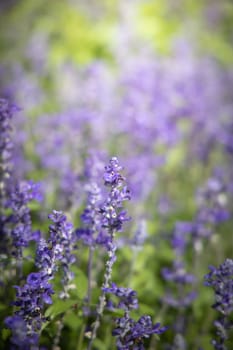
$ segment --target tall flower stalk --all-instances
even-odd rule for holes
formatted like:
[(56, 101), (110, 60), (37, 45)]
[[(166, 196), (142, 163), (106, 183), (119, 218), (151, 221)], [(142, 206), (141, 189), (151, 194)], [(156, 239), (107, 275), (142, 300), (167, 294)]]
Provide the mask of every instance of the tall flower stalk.
[(88, 350), (90, 350), (93, 342), (96, 337), (97, 331), (100, 325), (100, 321), (103, 313), (106, 302), (106, 291), (110, 284), (113, 265), (116, 260), (116, 251), (117, 247), (115, 241), (115, 233), (121, 230), (124, 222), (129, 220), (127, 213), (123, 208), (123, 202), (130, 199), (129, 191), (125, 183), (125, 179), (121, 173), (122, 168), (116, 157), (113, 157), (105, 168), (104, 177), (103, 175), (105, 185), (109, 190), (108, 196), (99, 209), (101, 216), (101, 223), (102, 229), (104, 229), (107, 235), (106, 236), (105, 245), (107, 250), (108, 256), (105, 266), (104, 280), (102, 286), (102, 290), (97, 308), (97, 316), (94, 323), (88, 347)]
[(229, 338), (229, 333), (233, 328), (232, 316), (233, 312), (233, 259), (226, 259), (219, 267), (209, 266), (210, 273), (205, 276), (205, 285), (213, 288), (215, 295), (215, 301), (212, 307), (219, 313), (219, 317), (214, 323), (216, 330), (217, 339), (212, 339), (212, 344), (215, 350), (230, 350), (231, 348), (227, 346), (227, 342)]
[(17, 106), (10, 104), (6, 99), (0, 99), (0, 214), (1, 236), (0, 251), (1, 257), (6, 256), (9, 258), (13, 256), (13, 263), (16, 263), (18, 277), (22, 278), (23, 252), (24, 248), (28, 246), (30, 241), (38, 239), (38, 232), (33, 232), (32, 230), (30, 210), (28, 204), (33, 200), (41, 200), (39, 185), (31, 181), (24, 181), (17, 178), (13, 164), (13, 154), (14, 144), (12, 140), (12, 121), (14, 114), (17, 110)]
[(36, 265), (39, 271), (30, 273), (26, 279), (26, 283), (22, 286), (15, 286), (16, 290), (16, 299), (13, 304), (16, 308), (13, 316), (10, 316), (5, 319), (5, 324), (12, 332), (11, 342), (16, 348), (24, 350), (39, 350), (39, 340), (42, 326), (47, 320), (44, 314), (46, 304), (52, 304), (52, 297), (54, 290), (50, 281), (54, 278), (55, 273), (61, 268), (63, 273), (62, 281), (63, 287), (63, 291), (60, 296), (63, 299), (69, 296), (68, 292), (73, 275), (70, 270), (70, 265), (76, 260), (72, 252), (74, 242), (72, 225), (67, 221), (66, 217), (62, 212), (54, 211), (49, 216), (52, 222), (49, 228), (50, 237), (47, 242), (44, 238), (39, 239), (36, 255)]
[(7, 252), (7, 248), (9, 245), (8, 239), (9, 240), (6, 227), (7, 221), (7, 217), (5, 214), (5, 204), (9, 185), (9, 181), (11, 176), (12, 166), (11, 157), (12, 159), (12, 150), (13, 146), (11, 138), (12, 127), (11, 122), (14, 112), (14, 108), (8, 101), (4, 99), (0, 99), (0, 214), (1, 234), (1, 238), (0, 249), (1, 255)]
[(102, 200), (102, 190), (99, 184), (100, 172), (102, 170), (103, 164), (100, 158), (99, 154), (92, 152), (88, 158), (85, 164), (84, 171), (84, 175), (86, 182), (84, 188), (86, 195), (86, 202), (85, 207), (81, 215), (82, 227), (78, 228), (76, 231), (77, 238), (85, 245), (88, 246), (89, 250), (87, 271), (88, 279), (88, 286), (87, 295), (85, 301), (86, 302), (85, 309), (85, 313), (88, 314), (90, 313), (90, 308), (92, 288), (92, 270), (94, 250), (99, 246), (105, 243), (102, 230), (101, 221), (101, 217), (99, 208)]

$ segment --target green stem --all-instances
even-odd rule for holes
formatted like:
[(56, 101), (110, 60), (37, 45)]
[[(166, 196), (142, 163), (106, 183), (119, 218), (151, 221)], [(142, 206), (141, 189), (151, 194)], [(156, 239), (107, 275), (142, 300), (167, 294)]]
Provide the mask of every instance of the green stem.
[(83, 324), (81, 329), (80, 332), (79, 336), (76, 350), (82, 350), (83, 339), (84, 337), (85, 328), (85, 324)]

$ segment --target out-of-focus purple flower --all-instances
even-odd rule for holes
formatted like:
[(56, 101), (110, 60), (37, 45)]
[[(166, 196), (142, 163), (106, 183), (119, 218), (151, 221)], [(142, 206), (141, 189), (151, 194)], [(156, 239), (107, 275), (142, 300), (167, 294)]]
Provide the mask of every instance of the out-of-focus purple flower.
[(5, 204), (10, 183), (11, 178), (12, 166), (11, 160), (12, 156), (12, 151), (13, 145), (11, 139), (11, 129), (12, 131), (11, 121), (15, 108), (8, 101), (4, 99), (0, 99), (0, 212), (1, 234), (1, 242), (0, 247), (1, 253), (8, 251), (8, 242), (9, 238), (7, 233), (6, 224), (8, 220), (5, 214)]
[(216, 225), (229, 219), (229, 213), (227, 207), (228, 202), (227, 191), (227, 187), (226, 183), (220, 174), (215, 174), (209, 178), (205, 185), (198, 191), (197, 196), (198, 213), (197, 214), (196, 221), (199, 223), (214, 225)]
[(38, 239), (38, 232), (32, 232), (30, 210), (27, 204), (33, 200), (41, 200), (40, 185), (32, 182), (33, 181), (22, 181), (11, 186), (11, 190), (9, 192), (9, 197), (6, 202), (5, 206), (13, 211), (9, 218), (8, 222), (10, 223), (8, 228), (12, 241), (13, 253), (16, 258), (22, 258), (22, 248), (27, 247), (30, 241)]
[(167, 281), (172, 282), (183, 285), (190, 284), (194, 284), (194, 283), (196, 280), (195, 276), (186, 272), (184, 265), (181, 261), (174, 261), (173, 268), (171, 269), (167, 268), (163, 268), (162, 271), (163, 278)]
[(17, 111), (17, 107), (11, 104), (6, 100), (0, 98), (0, 212), (0, 221), (2, 225), (1, 230), (2, 235), (1, 240), (1, 252), (3, 249), (5, 253), (14, 255), (18, 261), (19, 265), (22, 265), (23, 247), (27, 247), (30, 241), (38, 238), (38, 232), (32, 232), (30, 212), (28, 207), (28, 203), (33, 200), (41, 200), (40, 196), (39, 185), (34, 183), (31, 181), (23, 181), (17, 178), (14, 171), (12, 155), (13, 145), (11, 133), (12, 129), (11, 121), (14, 113)]
[(85, 244), (94, 246), (98, 242), (98, 238), (102, 230), (102, 226), (100, 212), (99, 208), (101, 199), (102, 199), (102, 195), (101, 190), (97, 183), (92, 180), (92, 181), (84, 187), (87, 193), (87, 202), (86, 207), (81, 215), (81, 219), (84, 225), (84, 227), (77, 229), (76, 232), (78, 239), (81, 239)]
[(16, 314), (14, 316), (10, 316), (5, 319), (5, 323), (6, 327), (12, 330), (12, 335), (11, 342), (14, 347), (14, 349), (26, 350), (30, 350), (36, 346), (38, 349), (37, 345), (39, 341), (39, 336), (38, 334), (33, 332), (29, 335), (26, 322), (23, 317), (20, 316)]
[(11, 122), (14, 112), (17, 110), (15, 106), (8, 102), (7, 100), (0, 98), (0, 155), (0, 177), (1, 185), (0, 192), (1, 206), (3, 198), (6, 187), (6, 183), (9, 179), (10, 174), (12, 166), (11, 162), (13, 145), (11, 139), (11, 135), (12, 127)]
[(166, 196), (164, 195), (160, 197), (158, 203), (158, 211), (160, 215), (165, 217), (166, 216), (170, 213), (173, 208), (173, 204), (169, 198)]
[(148, 236), (146, 221), (147, 220), (141, 219), (138, 224), (138, 226), (133, 237), (130, 241), (129, 244), (135, 249), (142, 249), (143, 245), (146, 240)]
[(220, 135), (220, 141), (224, 146), (227, 153), (231, 156), (233, 155), (233, 140), (232, 142), (233, 134), (233, 124), (232, 120), (231, 120), (226, 123), (223, 124), (222, 129)]
[(167, 290), (163, 298), (163, 302), (173, 307), (177, 308), (181, 308), (186, 307), (192, 303), (198, 294), (194, 291), (188, 292), (183, 288), (188, 285), (192, 286), (196, 283), (196, 278), (194, 275), (187, 272), (184, 260), (184, 256), (186, 247), (190, 240), (191, 234), (193, 227), (193, 222), (177, 222), (174, 229), (171, 240), (173, 250), (175, 254), (175, 258), (171, 267), (170, 268), (166, 267), (161, 270), (161, 273), (165, 281), (172, 283), (174, 291), (177, 291), (177, 293)]
[(174, 293), (168, 292), (166, 292), (165, 296), (162, 298), (163, 302), (172, 307), (177, 309), (186, 308), (190, 306), (194, 301), (197, 297), (197, 292), (195, 291), (191, 291), (182, 296), (175, 296)]
[(102, 226), (102, 218), (100, 212), (100, 207), (103, 200), (103, 190), (101, 187), (100, 179), (102, 178), (104, 164), (102, 161), (101, 155), (95, 152), (91, 152), (85, 163), (84, 173), (85, 181), (84, 190), (86, 193), (86, 204), (84, 209), (81, 215), (81, 219), (83, 223), (82, 227), (77, 229), (76, 232), (77, 238), (82, 240), (83, 243), (89, 246), (93, 246), (100, 244), (105, 245), (106, 241), (105, 233)]
[(175, 252), (177, 257), (181, 256), (184, 254), (188, 241), (188, 235), (189, 233), (189, 236), (193, 229), (193, 223), (191, 222), (176, 222), (172, 237), (172, 246)]

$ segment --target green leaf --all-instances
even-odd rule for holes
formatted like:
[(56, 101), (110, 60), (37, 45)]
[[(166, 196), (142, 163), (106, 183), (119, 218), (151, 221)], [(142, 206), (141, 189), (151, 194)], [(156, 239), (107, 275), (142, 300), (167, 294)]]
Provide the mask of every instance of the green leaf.
[(73, 281), (73, 285), (74, 283), (76, 288), (70, 291), (70, 293), (74, 298), (76, 295), (76, 298), (81, 299), (83, 299), (86, 295), (87, 294), (88, 282), (87, 277), (82, 270), (81, 270), (75, 266), (71, 268), (74, 273), (75, 277)]
[(47, 317), (54, 318), (58, 315), (65, 312), (71, 308), (75, 303), (74, 300), (66, 300), (56, 299), (52, 305), (46, 310), (45, 315)]
[(11, 331), (9, 329), (3, 328), (1, 332), (2, 336), (1, 336), (4, 341), (5, 339), (6, 341), (7, 337), (8, 339), (11, 333)]
[(83, 322), (83, 319), (73, 312), (68, 312), (64, 318), (64, 324), (75, 331), (77, 331), (81, 326)]

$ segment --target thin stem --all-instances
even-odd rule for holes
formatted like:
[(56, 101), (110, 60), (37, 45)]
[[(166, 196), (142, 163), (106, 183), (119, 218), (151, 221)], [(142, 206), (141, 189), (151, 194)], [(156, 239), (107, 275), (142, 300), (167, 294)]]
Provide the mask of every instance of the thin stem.
[(114, 260), (116, 246), (115, 248), (114, 243), (114, 233), (110, 231), (111, 238), (111, 242), (109, 243), (108, 252), (108, 259), (105, 265), (106, 265), (106, 271), (104, 275), (104, 281), (102, 285), (102, 293), (101, 294), (99, 300), (99, 304), (97, 308), (97, 316), (95, 321), (94, 324), (91, 336), (88, 346), (87, 350), (91, 350), (93, 342), (96, 337), (97, 331), (100, 325), (100, 321), (103, 314), (104, 309), (106, 302), (106, 293), (103, 289), (109, 287), (112, 273), (112, 267), (114, 263), (115, 259)]
[(94, 248), (92, 247), (89, 248), (88, 266), (88, 282), (87, 299), (86, 298), (87, 302), (88, 309), (89, 309), (91, 301), (92, 284), (92, 272), (93, 258)]
[(83, 340), (85, 329), (85, 324), (83, 324), (80, 332), (77, 346), (76, 350), (81, 350), (82, 348)]
[(58, 346), (60, 341), (62, 330), (64, 326), (64, 321), (63, 323), (64, 315), (65, 314), (63, 314), (60, 320), (57, 321), (57, 330), (56, 335), (53, 342), (52, 349), (52, 350), (56, 350), (60, 348)]
[(22, 280), (23, 276), (23, 260), (22, 253), (21, 251), (20, 255), (16, 261), (16, 268), (17, 276), (20, 282)]

